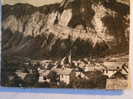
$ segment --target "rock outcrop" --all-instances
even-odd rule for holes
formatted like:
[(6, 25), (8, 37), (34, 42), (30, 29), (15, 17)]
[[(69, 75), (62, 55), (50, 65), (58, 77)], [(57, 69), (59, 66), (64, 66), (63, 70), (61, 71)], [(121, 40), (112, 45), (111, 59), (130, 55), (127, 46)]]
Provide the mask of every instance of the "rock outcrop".
[(129, 43), (129, 5), (124, 3), (118, 2), (115, 0), (65, 0), (58, 4), (46, 5), (39, 7), (35, 7), (31, 5), (27, 4), (3, 5), (3, 9), (2, 14), (3, 12), (2, 23), (2, 47), (3, 55), (11, 55), (31, 57), (59, 57), (57, 58), (63, 57), (68, 54), (70, 49), (72, 50), (72, 57), (79, 57), (84, 56), (82, 57), (93, 56), (105, 56), (111, 54), (128, 53)]

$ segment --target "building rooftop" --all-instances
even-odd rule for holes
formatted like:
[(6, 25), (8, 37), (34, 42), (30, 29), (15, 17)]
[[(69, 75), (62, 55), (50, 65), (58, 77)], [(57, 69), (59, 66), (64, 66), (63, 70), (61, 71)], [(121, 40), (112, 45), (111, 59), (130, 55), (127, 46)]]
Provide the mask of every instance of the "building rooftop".
[(63, 69), (55, 69), (54, 71), (58, 73), (58, 74), (69, 75), (72, 71), (73, 70), (69, 68), (65, 68)]

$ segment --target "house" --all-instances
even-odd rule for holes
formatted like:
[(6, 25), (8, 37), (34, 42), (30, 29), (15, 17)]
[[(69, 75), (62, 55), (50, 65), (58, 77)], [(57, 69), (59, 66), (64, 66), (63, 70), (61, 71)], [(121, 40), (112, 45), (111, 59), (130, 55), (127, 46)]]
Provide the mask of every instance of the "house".
[(123, 75), (128, 75), (128, 66), (124, 64), (126, 63), (121, 62), (104, 62), (104, 64), (107, 68), (106, 71), (105, 69), (103, 74), (109, 77), (110, 78), (119, 71), (122, 75), (125, 74)]
[(16, 73), (16, 75), (22, 79), (24, 79), (26, 77), (27, 73), (25, 73), (21, 70), (18, 70), (14, 73)]
[(126, 80), (128, 77), (129, 76), (121, 73), (123, 72), (120, 71), (118, 71), (112, 75), (111, 78), (114, 79), (122, 79)]
[(76, 68), (72, 71), (74, 72), (76, 77), (80, 77), (85, 79), (89, 79), (88, 78), (83, 72), (84, 72), (82, 68), (78, 67), (79, 68)]
[(38, 82), (42, 83), (43, 82), (50, 82), (50, 78), (49, 80), (47, 77), (50, 72), (50, 70), (47, 70), (43, 71), (45, 70), (40, 70), (39, 73), (39, 78)]
[(95, 71), (95, 67), (93, 66), (87, 66), (85, 67), (84, 68), (84, 72), (93, 71)]
[[(106, 82), (106, 89), (126, 89), (128, 86), (128, 79), (127, 81), (128, 77), (128, 65), (125, 63), (119, 62), (121, 63), (117, 62), (119, 63), (116, 62), (109, 65), (111, 66), (109, 67), (107, 71), (104, 72), (104, 74), (108, 76), (108, 78)], [(110, 65), (114, 64), (114, 66), (112, 66)], [(118, 67), (115, 67), (116, 66)]]
[(68, 68), (64, 68), (62, 69), (55, 69), (54, 71), (58, 74), (59, 78), (60, 83), (61, 82), (65, 82), (63, 83), (69, 84), (70, 82), (70, 75), (72, 71), (72, 69)]
[(117, 72), (117, 70), (115, 69), (111, 69), (113, 70), (110, 69), (108, 70), (104, 70), (103, 74), (109, 77), (109, 78), (113, 77), (111, 76)]
[(96, 64), (89, 64), (84, 67), (84, 71), (86, 72), (91, 71), (89, 72), (98, 71), (104, 72), (102, 71), (107, 69), (106, 68), (106, 67), (99, 63), (94, 63)]

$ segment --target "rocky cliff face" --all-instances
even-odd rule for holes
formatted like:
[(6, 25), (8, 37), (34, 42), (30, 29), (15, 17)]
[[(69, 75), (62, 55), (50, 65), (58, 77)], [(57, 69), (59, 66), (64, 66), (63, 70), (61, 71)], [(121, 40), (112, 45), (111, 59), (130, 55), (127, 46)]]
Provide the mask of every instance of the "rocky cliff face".
[(104, 56), (108, 54), (114, 54), (118, 53), (128, 52), (129, 42), (129, 5), (113, 0), (65, 0), (58, 4), (47, 5), (39, 7), (35, 7), (31, 5), (26, 4), (6, 5), (3, 6), (2, 29), (2, 47), (3, 55), (7, 54), (10, 55), (24, 56), (31, 57), (63, 57), (68, 54), (69, 50), (72, 49), (72, 56), (84, 56), (82, 57), (90, 56)]

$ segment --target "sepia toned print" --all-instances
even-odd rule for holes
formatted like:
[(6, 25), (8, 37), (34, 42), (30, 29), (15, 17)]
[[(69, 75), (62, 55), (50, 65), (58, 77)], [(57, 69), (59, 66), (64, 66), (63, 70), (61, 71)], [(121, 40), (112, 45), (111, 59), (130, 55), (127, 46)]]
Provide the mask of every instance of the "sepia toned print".
[(50, 0), (40, 0), (36, 6), (34, 0), (29, 0), (27, 3), (26, 0), (19, 2), (16, 0), (12, 0), (12, 2), (8, 2), (8, 0), (6, 0), (2, 7), (2, 56), (1, 79), (1, 85), (8, 87), (35, 88), (65, 88), (106, 89), (127, 89), (129, 80), (128, 76), (129, 70), (129, 52), (130, 14), (130, 5), (129, 0), (57, 0), (50, 2)]

